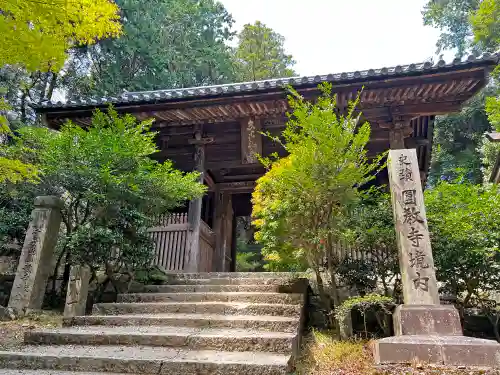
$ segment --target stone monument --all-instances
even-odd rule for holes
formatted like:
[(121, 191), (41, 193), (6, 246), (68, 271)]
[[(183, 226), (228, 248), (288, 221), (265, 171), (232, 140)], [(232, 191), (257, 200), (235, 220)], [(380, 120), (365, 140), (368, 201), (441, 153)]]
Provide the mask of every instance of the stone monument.
[(31, 220), (26, 235), (8, 305), (13, 310), (17, 316), (25, 314), (31, 311), (36, 311), (41, 309), (45, 293), (48, 277), (52, 269), (52, 264), (53, 252), (56, 244), (61, 221), (61, 210), (63, 203), (59, 198), (51, 196), (41, 196), (36, 198), (34, 203), (35, 207), (31, 215)]
[(64, 317), (67, 318), (85, 315), (89, 287), (89, 283), (91, 276), (91, 271), (89, 266), (72, 266), (70, 272), (70, 277), (67, 290), (66, 303), (65, 302)]
[(376, 341), (373, 348), (376, 363), (380, 364), (420, 362), (438, 364), (464, 366), (479, 366), (500, 367), (500, 345), (495, 341), (471, 338), (463, 336), (458, 312), (454, 306), (440, 304), (426, 215), (416, 149), (389, 150), (388, 168), (392, 202), (399, 255), (399, 259), (403, 290), (404, 304), (397, 307), (393, 316), (395, 336)]

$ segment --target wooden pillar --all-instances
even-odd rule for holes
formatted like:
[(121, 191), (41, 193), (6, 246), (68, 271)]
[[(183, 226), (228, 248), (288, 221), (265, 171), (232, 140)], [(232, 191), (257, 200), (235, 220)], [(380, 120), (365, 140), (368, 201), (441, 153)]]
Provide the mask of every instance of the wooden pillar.
[(399, 119), (394, 119), (389, 126), (390, 132), (389, 137), (390, 145), (390, 149), (405, 149), (406, 147), (405, 142), (405, 138), (409, 137), (412, 134), (413, 130), (411, 126), (411, 118), (401, 118)]
[(214, 231), (216, 238), (216, 244), (215, 255), (213, 263), (213, 270), (220, 272), (228, 272), (230, 264), (233, 235), (232, 226), (233, 222), (232, 193), (227, 191), (222, 191), (218, 188), (216, 188), (215, 198)]
[[(200, 246), (199, 244), (200, 234), (201, 214), (202, 206), (202, 197), (190, 201), (188, 215), (188, 235), (186, 247), (187, 255), (185, 270), (187, 272), (198, 272), (200, 264)], [(205, 145), (209, 143), (213, 142), (213, 138), (202, 138), (202, 133), (200, 128), (195, 130), (194, 138), (189, 143), (195, 146), (194, 160), (195, 170), (200, 172), (199, 182), (204, 183), (205, 163)]]

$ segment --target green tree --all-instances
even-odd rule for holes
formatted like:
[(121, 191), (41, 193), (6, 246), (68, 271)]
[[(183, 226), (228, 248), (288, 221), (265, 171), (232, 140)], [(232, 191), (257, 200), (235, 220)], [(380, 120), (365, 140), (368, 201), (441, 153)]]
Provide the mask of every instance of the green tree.
[(352, 206), (345, 218), (345, 239), (353, 248), (361, 250), (364, 254), (364, 258), (359, 260), (353, 260), (348, 257), (343, 260), (339, 268), (339, 274), (351, 285), (359, 285), (363, 292), (373, 292), (377, 285), (381, 285), (385, 296), (400, 297), (400, 277), (398, 251), (395, 234), (392, 207), (389, 195), (373, 189), (366, 192), (358, 202)]
[(473, 33), (470, 21), (470, 17), (478, 8), (481, 0), (429, 0), (422, 11), (424, 24), (441, 30), (441, 34), (437, 42), (437, 54), (445, 50), (456, 50), (456, 56), (461, 57), (474, 48), (479, 46), (473, 46)]
[(74, 78), (69, 91), (71, 97), (94, 95), (118, 95), (125, 91), (136, 91), (195, 86), (209, 84), (225, 83), (233, 79), (233, 66), (231, 50), (227, 43), (233, 36), (231, 29), (234, 20), (220, 2), (213, 0), (151, 0), (146, 2), (138, 0), (116, 0), (122, 13), (124, 34), (121, 38), (104, 40), (94, 46), (81, 48), (74, 53), (68, 68)]
[(109, 278), (115, 272), (134, 269), (149, 262), (152, 248), (145, 231), (150, 224), (152, 218), (203, 194), (205, 188), (197, 182), (198, 173), (183, 173), (173, 168), (170, 161), (160, 164), (149, 157), (157, 151), (154, 140), (156, 133), (150, 131), (151, 121), (139, 123), (130, 115), (121, 117), (111, 108), (108, 113), (96, 112), (89, 127), (85, 129), (68, 122), (58, 133), (45, 128), (26, 127), (19, 130), (20, 135), (11, 149), (23, 155), (23, 159), (36, 165), (41, 172), (40, 183), (34, 187), (36, 195), (45, 194), (60, 196), (66, 202), (62, 213), (64, 230), (60, 243), (58, 266), (62, 262), (66, 264), (65, 280), (67, 280), (70, 264), (81, 263), (90, 265), (94, 271), (103, 267)]
[(244, 81), (252, 81), (274, 78), (295, 76), (298, 74), (292, 69), (295, 62), (292, 56), (285, 53), (284, 43), (285, 39), (284, 37), (259, 21), (254, 24), (246, 24), (238, 36), (239, 41), (235, 52), (237, 72), (237, 79)]
[[(477, 11), (471, 18), (475, 39), (477, 43), (487, 46), (490, 51), (496, 51), (500, 46), (500, 2), (497, 0), (484, 0)], [(500, 132), (500, 90), (499, 86), (500, 76), (500, 64), (495, 70), (493, 75), (496, 82), (496, 91), (493, 96), (486, 99), (486, 112), (491, 123), (496, 130)]]
[[(358, 187), (373, 179), (380, 167), (379, 158), (371, 162), (367, 159), (365, 147), (370, 137), (370, 127), (368, 123), (359, 124), (353, 113), (356, 103), (351, 103), (350, 110), (346, 116), (336, 116), (336, 100), (331, 94), (331, 85), (320, 85), (322, 94), (315, 103), (307, 101), (294, 92), (289, 98), (292, 111), (282, 136), (273, 138), (276, 142), (280, 142), (289, 154), (286, 158), (276, 160), (264, 159), (264, 163), (269, 169), (267, 173), (257, 181), (257, 185), (253, 195), (253, 210), (254, 224), (257, 228), (256, 239), (269, 250), (281, 251), (295, 249), (302, 250), (309, 266), (315, 272), (321, 298), (327, 311), (340, 304), (337, 287), (335, 244), (342, 238), (343, 232), (342, 218), (350, 205), (358, 199), (359, 195)], [(325, 292), (321, 271), (326, 266), (332, 289), (331, 295)]]
[(435, 121), (434, 132), (434, 144), (432, 153), (431, 166), (428, 180), (429, 186), (434, 186), (441, 180), (454, 180), (460, 175), (464, 175), (470, 182), (479, 183), (490, 176), (483, 176), (482, 165), (482, 155), (480, 149), (483, 141), (484, 133), (492, 129), (485, 110), (485, 101), (488, 95), (495, 91), (495, 87), (488, 87), (470, 101), (459, 113), (437, 117)]
[(495, 52), (500, 44), (500, 2), (497, 0), (483, 0), (476, 11), (471, 15), (470, 20), (474, 36), (474, 41), (480, 44), (487, 50), (491, 52)]
[[(436, 117), (434, 128), (434, 145), (429, 179), (429, 183), (432, 187), (442, 179), (454, 180), (458, 175), (465, 175), (470, 181), (478, 183), (490, 176), (483, 176), (482, 160), (484, 157), (481, 153), (483, 141), (483, 133), (491, 129), (485, 109), (485, 103), (493, 100), (487, 98), (498, 90), (497, 82), (492, 82), (487, 88), (465, 106), (461, 112), (456, 114)], [(443, 0), (439, 1), (430, 0), (423, 10), (424, 24), (432, 26), (441, 30), (441, 35), (437, 43), (438, 53), (444, 50), (456, 50), (457, 57), (462, 57), (467, 53), (477, 53), (487, 51), (493, 52), (497, 47), (492, 42), (495, 38), (486, 37), (488, 30), (495, 31), (495, 19), (497, 10), (496, 0)]]
[[(76, 45), (90, 45), (100, 39), (119, 35), (121, 31), (117, 5), (112, 1), (104, 0), (44, 1), (0, 0), (0, 44), (3, 48), (0, 57), (0, 82), (2, 90), (0, 97), (0, 183), (5, 181), (16, 182), (23, 179), (36, 180), (37, 172), (33, 166), (5, 156), (6, 152), (4, 145), (5, 138), (11, 135), (7, 115), (15, 110), (14, 105), (20, 107), (19, 116), (21, 121), (26, 121), (28, 102), (37, 102), (53, 95), (57, 74), (66, 60), (68, 49)], [(38, 95), (34, 95), (34, 86), (43, 87), (43, 90), (38, 90)], [(7, 82), (7, 87), (2, 86)]]
[(24, 0), (0, 0), (0, 45), (2, 45), (2, 54), (0, 54), (0, 67), (6, 64), (23, 66), (29, 71), (46, 71), (50, 70), (58, 71), (65, 62), (67, 50), (77, 44), (91, 45), (100, 39), (117, 36), (121, 31), (117, 6), (113, 1), (103, 0), (42, 1)]
[(480, 292), (490, 292), (496, 290), (500, 287), (500, 255), (499, 251), (500, 237), (500, 196), (498, 186), (486, 186), (470, 184), (466, 180), (450, 182), (442, 181), (434, 188), (426, 191), (425, 196), (430, 234), (438, 280), (444, 285), (444, 289), (461, 298), (465, 306), (474, 297), (481, 297)]

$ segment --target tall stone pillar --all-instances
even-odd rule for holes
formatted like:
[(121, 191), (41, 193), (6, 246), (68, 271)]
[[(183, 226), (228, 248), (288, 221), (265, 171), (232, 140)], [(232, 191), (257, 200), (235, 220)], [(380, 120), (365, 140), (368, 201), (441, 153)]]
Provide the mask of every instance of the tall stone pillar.
[(404, 304), (397, 307), (393, 317), (396, 336), (376, 341), (374, 347), (374, 356), (377, 363), (409, 363), (414, 361), (450, 365), (487, 366), (500, 366), (500, 345), (493, 341), (463, 337), (458, 311), (451, 305), (440, 305), (438, 290), (429, 234), (417, 156), (415, 149), (389, 150), (388, 169), (401, 275), (403, 287)]
[(41, 309), (45, 293), (48, 278), (51, 272), (53, 253), (57, 241), (61, 220), (61, 210), (63, 203), (59, 198), (52, 196), (41, 196), (36, 198), (34, 203), (35, 207), (31, 214), (31, 218), (20, 257), (15, 279), (9, 300), (8, 307), (13, 309), (17, 315), (23, 315), (28, 312)]

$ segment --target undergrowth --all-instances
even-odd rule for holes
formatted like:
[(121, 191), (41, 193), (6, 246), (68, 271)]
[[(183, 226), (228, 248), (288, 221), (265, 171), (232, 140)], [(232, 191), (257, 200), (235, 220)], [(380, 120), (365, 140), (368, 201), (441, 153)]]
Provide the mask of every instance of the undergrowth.
[(328, 332), (322, 332), (314, 331), (304, 338), (302, 353), (297, 364), (295, 375), (500, 375), (500, 371), (491, 369), (478, 369), (454, 368), (424, 364), (416, 362), (408, 365), (375, 366), (371, 352), (371, 342), (365, 341), (338, 341), (333, 338), (334, 336)]

